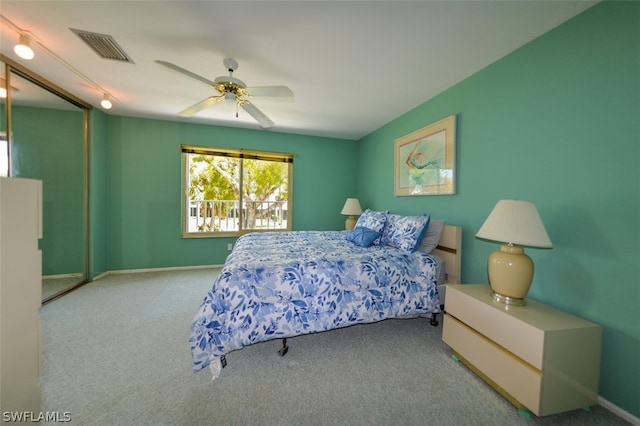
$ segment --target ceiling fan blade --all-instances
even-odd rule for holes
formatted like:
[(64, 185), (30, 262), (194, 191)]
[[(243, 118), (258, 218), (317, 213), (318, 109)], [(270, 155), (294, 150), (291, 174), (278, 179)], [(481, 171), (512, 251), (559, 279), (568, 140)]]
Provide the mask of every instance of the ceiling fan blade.
[(201, 101), (187, 108), (179, 113), (178, 115), (182, 117), (190, 117), (194, 115), (198, 112), (214, 104), (219, 102), (225, 98), (224, 94), (219, 96), (212, 96)]
[(242, 101), (240, 104), (243, 109), (250, 115), (264, 128), (270, 128), (274, 126), (274, 123), (263, 113), (249, 101)]
[(251, 96), (260, 97), (293, 97), (294, 95), (292, 91), (286, 86), (259, 86), (257, 87), (247, 87), (246, 90)]
[(177, 72), (186, 76), (197, 80), (201, 82), (210, 86), (215, 86), (214, 82), (187, 70), (169, 62), (157, 60), (155, 62)]

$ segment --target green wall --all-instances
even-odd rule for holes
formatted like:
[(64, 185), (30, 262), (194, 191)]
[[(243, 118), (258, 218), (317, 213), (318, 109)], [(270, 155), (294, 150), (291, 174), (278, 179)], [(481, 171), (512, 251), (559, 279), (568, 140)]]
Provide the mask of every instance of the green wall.
[(43, 183), (43, 237), (40, 242), (42, 253), (42, 275), (83, 274), (84, 268), (83, 209), (84, 179), (83, 156), (83, 112), (79, 109), (74, 111), (13, 105), (12, 110), (12, 140), (11, 151), (13, 176), (40, 179)]
[[(112, 270), (223, 264), (228, 254), (227, 244), (236, 240), (232, 238), (206, 238), (186, 239), (181, 237), (181, 144), (262, 150), (294, 153), (293, 226), (294, 230), (307, 229), (326, 230), (344, 228), (344, 219), (340, 212), (345, 199), (355, 194), (355, 170), (357, 143), (352, 141), (261, 131), (116, 116), (108, 116), (106, 129), (99, 133), (108, 134), (107, 139), (92, 143), (95, 157), (106, 154), (104, 158), (92, 160), (94, 181), (93, 192), (106, 194), (105, 201), (92, 197), (94, 209), (103, 208), (106, 212), (106, 235), (97, 235), (91, 247), (102, 249), (104, 243), (100, 239), (106, 239), (106, 266), (94, 253), (92, 277), (103, 269)], [(98, 233), (104, 217), (94, 210), (93, 233)], [(102, 120), (94, 116), (94, 126), (102, 125)], [(106, 181), (102, 180), (104, 175), (100, 170), (106, 169)]]
[[(603, 337), (600, 392), (601, 397), (640, 418), (640, 309), (640, 60), (640, 2), (605, 2), (597, 5), (383, 127), (359, 141), (357, 192), (364, 207), (414, 214), (425, 212), (463, 227), (463, 283), (486, 283), (486, 259), (498, 245), (475, 239), (474, 235), (499, 199), (525, 199), (535, 202), (554, 245), (552, 250), (527, 249), (537, 267), (529, 296), (603, 325)], [(393, 197), (393, 148), (395, 139), (451, 114), (458, 116), (457, 151), (458, 192), (449, 196)]]

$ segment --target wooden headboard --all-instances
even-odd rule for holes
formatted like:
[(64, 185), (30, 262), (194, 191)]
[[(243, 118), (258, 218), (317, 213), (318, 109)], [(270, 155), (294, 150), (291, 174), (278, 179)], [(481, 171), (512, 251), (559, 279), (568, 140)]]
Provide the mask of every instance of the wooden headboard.
[(445, 259), (445, 271), (446, 275), (445, 280), (445, 284), (461, 284), (461, 268), (462, 246), (462, 227), (451, 225), (445, 225), (441, 239), (437, 248), (432, 251)]

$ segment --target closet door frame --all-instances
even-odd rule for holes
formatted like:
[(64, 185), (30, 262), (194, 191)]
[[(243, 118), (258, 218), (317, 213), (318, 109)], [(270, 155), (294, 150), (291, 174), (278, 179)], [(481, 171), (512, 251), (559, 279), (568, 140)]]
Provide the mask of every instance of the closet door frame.
[(83, 180), (83, 243), (82, 277), (80, 282), (64, 291), (43, 300), (43, 304), (53, 300), (84, 284), (89, 281), (90, 268), (89, 261), (90, 236), (89, 209), (89, 158), (90, 112), (93, 107), (86, 102), (80, 99), (48, 80), (0, 53), (0, 62), (4, 63), (7, 94), (5, 101), (5, 127), (9, 160), (9, 176), (12, 177), (11, 154), (12, 116), (11, 111), (11, 76), (16, 75), (42, 88), (81, 109), (83, 116), (82, 166)]

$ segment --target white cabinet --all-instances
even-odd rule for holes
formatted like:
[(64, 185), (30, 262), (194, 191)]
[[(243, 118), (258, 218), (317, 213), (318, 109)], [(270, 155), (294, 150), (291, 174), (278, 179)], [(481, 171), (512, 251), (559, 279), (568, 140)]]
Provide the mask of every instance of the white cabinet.
[(461, 360), (511, 402), (519, 408), (526, 408), (537, 415), (543, 416), (597, 404), (598, 394), (602, 331), (601, 326), (555, 309), (530, 299), (525, 306), (513, 306), (493, 301), (489, 285), (448, 285), (445, 309), (446, 313), (443, 326), (443, 339)]
[(42, 236), (42, 181), (27, 179), (1, 177), (0, 182), (0, 389), (0, 411), (28, 412), (40, 413), (41, 407), (39, 378), (40, 372), (40, 324), (39, 309), (41, 305), (41, 253), (38, 246), (38, 241)]

